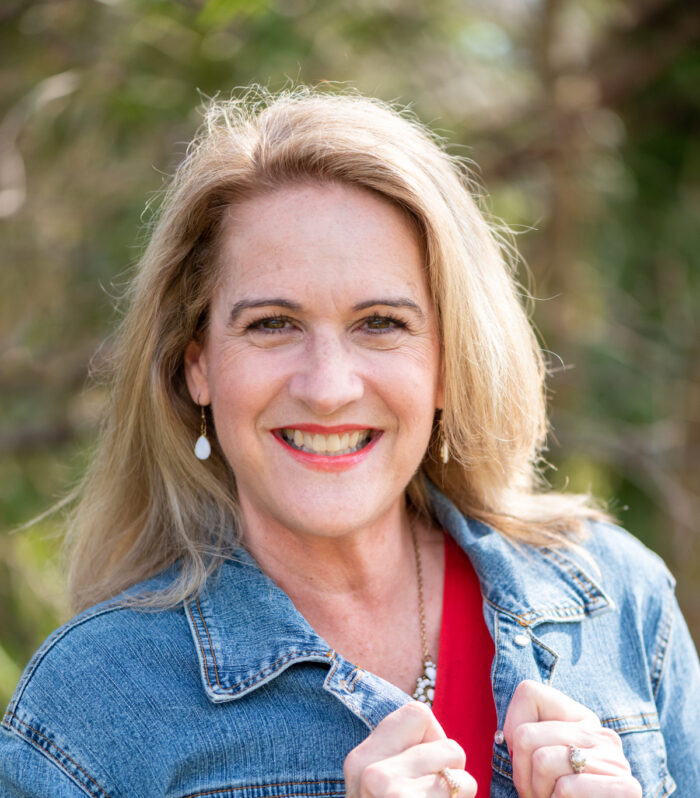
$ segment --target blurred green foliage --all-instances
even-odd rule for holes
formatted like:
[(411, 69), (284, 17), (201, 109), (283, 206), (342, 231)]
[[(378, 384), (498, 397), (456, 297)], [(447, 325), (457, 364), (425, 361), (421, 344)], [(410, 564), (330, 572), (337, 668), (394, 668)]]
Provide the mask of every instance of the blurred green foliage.
[(483, 206), (513, 226), (534, 284), (536, 322), (551, 357), (553, 430), (548, 477), (554, 486), (594, 492), (609, 502), (623, 524), (665, 557), (679, 578), (679, 596), (696, 640), (700, 640), (700, 563), (695, 520), (700, 514), (700, 341), (698, 337), (700, 169), (700, 51), (697, 45), (700, 8), (681, 0), (430, 0), (4, 0), (0, 13), (0, 225), (3, 257), (0, 328), (0, 704), (7, 700), (29, 656), (51, 629), (68, 616), (59, 561), (60, 518), (48, 518), (29, 530), (12, 530), (46, 508), (72, 485), (84, 467), (104, 399), (102, 388), (87, 381), (89, 362), (118, 318), (114, 304), (143, 245), (144, 205), (155, 200), (198, 124), (199, 100), (255, 81), (276, 88), (296, 82), (346, 81), (369, 94), (406, 103), (451, 143), (450, 149), (479, 163), (478, 178), (489, 188)]

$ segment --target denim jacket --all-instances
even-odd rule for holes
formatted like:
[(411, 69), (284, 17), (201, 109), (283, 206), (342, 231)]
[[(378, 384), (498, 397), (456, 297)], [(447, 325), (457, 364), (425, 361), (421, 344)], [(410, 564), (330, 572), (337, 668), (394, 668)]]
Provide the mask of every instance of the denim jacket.
[[(0, 797), (182, 798), (340, 798), (344, 795), (343, 758), (389, 713), (410, 699), (400, 689), (350, 663), (326, 644), (244, 550), (221, 566), (197, 596), (180, 608), (153, 612), (124, 607), (117, 598), (95, 606), (56, 631), (30, 661), (4, 717), (0, 737)], [(515, 547), (493, 529), (463, 517), (445, 496), (434, 494), (436, 516), (471, 559), (482, 585), (484, 616), (497, 648), (491, 675), (499, 726), (502, 727), (515, 686), (526, 677), (550, 684), (592, 709), (606, 726), (620, 733), (628, 760), (647, 798), (700, 796), (700, 672), (697, 655), (673, 594), (673, 580), (659, 559), (623, 530), (604, 524), (593, 524), (585, 555), (575, 551)], [(492, 798), (515, 798), (511, 763), (506, 745), (493, 743)], [(172, 569), (135, 588), (156, 589), (172, 577)]]

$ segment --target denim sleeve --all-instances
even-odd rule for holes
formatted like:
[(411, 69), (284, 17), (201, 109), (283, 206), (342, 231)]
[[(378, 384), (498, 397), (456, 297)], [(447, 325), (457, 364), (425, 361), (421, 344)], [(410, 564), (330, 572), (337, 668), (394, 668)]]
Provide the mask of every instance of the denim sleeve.
[(668, 768), (677, 786), (673, 798), (697, 798), (700, 781), (700, 666), (697, 653), (674, 593), (670, 591), (657, 643), (657, 654), (652, 673), (655, 678), (655, 695), (661, 727), (666, 746)]
[(50, 759), (31, 744), (3, 727), (0, 731), (0, 797), (5, 798), (69, 798), (83, 798), (91, 793), (85, 791), (80, 787)]

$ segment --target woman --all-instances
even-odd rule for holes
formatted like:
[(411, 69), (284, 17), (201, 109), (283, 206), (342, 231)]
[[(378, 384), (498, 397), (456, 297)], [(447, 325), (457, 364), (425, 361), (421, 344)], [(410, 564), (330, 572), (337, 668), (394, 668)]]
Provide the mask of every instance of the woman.
[(693, 795), (700, 780), (695, 712), (700, 694), (697, 656), (672, 594), (672, 579), (657, 558), (576, 498), (537, 492), (535, 464), (546, 431), (542, 360), (497, 242), (471, 198), (459, 163), (446, 156), (419, 125), (372, 100), (303, 90), (273, 98), (258, 93), (240, 102), (215, 103), (170, 188), (132, 288), (131, 303), (115, 345), (112, 401), (97, 454), (71, 520), (71, 593), (81, 614), (53, 635), (30, 663), (5, 716), (0, 744), (0, 793), (15, 796), (480, 796), (642, 796)]

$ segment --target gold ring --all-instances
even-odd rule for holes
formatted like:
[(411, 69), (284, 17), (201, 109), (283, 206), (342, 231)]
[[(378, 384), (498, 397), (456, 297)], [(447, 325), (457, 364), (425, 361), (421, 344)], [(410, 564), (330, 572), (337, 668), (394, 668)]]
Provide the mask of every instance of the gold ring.
[(446, 783), (450, 792), (450, 798), (456, 798), (460, 790), (460, 786), (456, 779), (448, 768), (444, 768), (439, 771), (439, 775)]
[(571, 745), (569, 747), (569, 762), (574, 774), (581, 774), (585, 768), (587, 760), (581, 749), (575, 746)]

